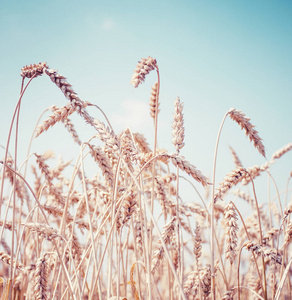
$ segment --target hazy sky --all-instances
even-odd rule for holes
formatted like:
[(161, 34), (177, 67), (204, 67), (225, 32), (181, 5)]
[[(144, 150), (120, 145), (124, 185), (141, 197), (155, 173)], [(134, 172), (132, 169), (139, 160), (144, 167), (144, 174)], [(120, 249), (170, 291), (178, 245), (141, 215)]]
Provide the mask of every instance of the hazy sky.
[[(132, 74), (140, 57), (151, 56), (157, 58), (161, 79), (159, 130), (159, 147), (174, 151), (171, 141), (171, 126), (174, 101), (178, 95), (184, 103), (186, 145), (181, 153), (207, 176), (212, 176), (213, 156), (217, 133), (224, 114), (232, 107), (242, 110), (250, 118), (263, 139), (268, 159), (277, 150), (292, 140), (292, 1), (261, 0), (212, 1), (206, 0), (174, 1), (0, 1), (0, 79), (1, 113), (0, 144), (5, 145), (11, 117), (18, 98), (21, 80), (19, 73), (24, 65), (43, 61), (66, 77), (80, 98), (97, 104), (105, 111), (117, 134), (127, 127), (145, 134), (152, 146), (153, 134), (153, 123), (149, 115), (148, 105), (151, 87), (156, 82), (156, 73), (148, 75), (144, 84), (135, 89), (130, 84)], [(44, 109), (51, 105), (64, 106), (67, 100), (47, 76), (34, 79), (23, 99), (20, 124), (20, 145), (25, 158), (30, 137), (38, 118)], [(265, 162), (235, 123), (228, 119), (223, 129), (218, 156), (218, 182), (234, 167), (228, 146), (233, 147), (246, 167)], [(74, 146), (65, 129), (59, 125), (34, 141), (32, 151), (40, 152), (50, 148), (63, 152), (69, 157)], [(284, 187), (292, 166), (292, 152), (271, 168), (280, 187)], [(76, 116), (75, 121), (79, 135), (90, 136), (95, 133)], [(89, 110), (95, 117), (105, 121), (97, 110)]]

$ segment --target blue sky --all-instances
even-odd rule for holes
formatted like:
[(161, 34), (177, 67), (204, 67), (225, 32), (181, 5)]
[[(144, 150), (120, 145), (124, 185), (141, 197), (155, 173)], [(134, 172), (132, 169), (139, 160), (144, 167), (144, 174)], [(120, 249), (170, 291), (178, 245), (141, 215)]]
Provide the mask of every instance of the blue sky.
[[(18, 97), (21, 79), (19, 75), (21, 67), (28, 64), (46, 61), (50, 67), (56, 69), (68, 79), (81, 99), (96, 103), (105, 111), (117, 133), (128, 126), (133, 130), (143, 133), (153, 143), (153, 127), (148, 105), (151, 87), (156, 80), (155, 74), (149, 74), (145, 82), (136, 90), (130, 84), (131, 75), (141, 57), (153, 56), (157, 59), (161, 77), (159, 128), (159, 146), (174, 152), (171, 142), (171, 126), (174, 101), (178, 95), (184, 103), (186, 145), (181, 153), (208, 176), (212, 175), (213, 154), (218, 130), (225, 112), (232, 107), (242, 110), (250, 118), (264, 141), (268, 159), (278, 149), (292, 141), (292, 1), (208, 1), (0, 1), (0, 78), (1, 112), (0, 144), (5, 145), (10, 121)], [(21, 114), (20, 144), (26, 153), (30, 136), (37, 120), (44, 109), (54, 104), (61, 106), (65, 105), (66, 99), (47, 77), (34, 79), (23, 100)], [(221, 181), (224, 175), (234, 167), (228, 146), (232, 145), (246, 167), (265, 162), (235, 123), (227, 119), (220, 142), (217, 180)], [(69, 135), (60, 125), (34, 141), (32, 151), (41, 152), (49, 148), (69, 156), (74, 146)], [(279, 185), (283, 187), (292, 168), (292, 156), (290, 152), (272, 168)], [(94, 132), (79, 119), (74, 117), (78, 132), (83, 137), (91, 136)], [(94, 116), (104, 120), (98, 110), (90, 110)]]

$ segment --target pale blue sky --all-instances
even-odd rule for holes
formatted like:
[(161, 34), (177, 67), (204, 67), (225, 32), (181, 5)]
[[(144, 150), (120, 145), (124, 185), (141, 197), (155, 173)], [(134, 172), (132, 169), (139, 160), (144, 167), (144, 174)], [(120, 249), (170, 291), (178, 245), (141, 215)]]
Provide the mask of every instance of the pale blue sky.
[[(152, 121), (149, 116), (148, 105), (151, 87), (156, 80), (155, 74), (150, 74), (143, 85), (135, 90), (130, 84), (131, 75), (139, 59), (150, 55), (157, 59), (161, 75), (161, 82), (159, 126), (159, 146), (173, 151), (171, 143), (171, 126), (174, 100), (178, 95), (184, 103), (185, 111), (186, 145), (181, 153), (205, 174), (211, 176), (214, 150), (217, 133), (224, 113), (232, 107), (242, 110), (251, 118), (264, 141), (268, 159), (276, 150), (292, 141), (292, 1), (246, 1), (241, 0), (227, 1), (79, 1), (2, 1), (0, 3), (0, 78), (1, 114), (0, 143), (5, 144), (9, 124), (20, 88), (21, 79), (19, 75), (21, 67), (28, 64), (46, 61), (50, 67), (56, 69), (68, 79), (81, 99), (96, 103), (105, 111), (117, 133), (129, 125), (132, 130), (142, 132), (152, 141)], [(67, 101), (62, 94), (47, 77), (34, 79), (22, 102), (20, 142), (27, 152), (28, 140), (38, 117), (45, 108), (53, 104), (63, 106)], [(219, 150), (218, 181), (234, 167), (228, 148), (229, 144), (235, 149), (246, 167), (265, 162), (236, 124), (227, 119), (223, 132)], [(71, 138), (60, 125), (34, 141), (33, 150), (40, 152), (49, 147), (65, 153), (69, 156), (72, 145)], [(272, 167), (280, 186), (285, 186), (287, 177), (292, 168), (292, 153)], [(75, 118), (79, 135), (90, 136), (94, 133)], [(92, 110), (94, 116), (103, 120), (99, 112)]]

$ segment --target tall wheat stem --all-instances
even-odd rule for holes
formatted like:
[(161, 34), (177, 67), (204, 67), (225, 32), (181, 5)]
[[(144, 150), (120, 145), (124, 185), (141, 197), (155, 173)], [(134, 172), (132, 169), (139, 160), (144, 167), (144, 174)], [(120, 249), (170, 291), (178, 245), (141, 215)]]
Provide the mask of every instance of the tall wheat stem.
[[(96, 255), (94, 238), (93, 233), (92, 224), (91, 220), (89, 203), (87, 191), (86, 187), (84, 171), (83, 157), (83, 153), (84, 143), (81, 147), (81, 151), (80, 158), (81, 167), (82, 181), (85, 199), (87, 212), (88, 214), (88, 219), (90, 232), (90, 236), (92, 245), (94, 261), (95, 269), (97, 269), (97, 259)], [(67, 199), (67, 202), (69, 202), (69, 199)]]
[[(8, 152), (10, 141), (12, 130), (12, 129), (16, 115), (17, 114), (16, 135), (16, 140), (15, 149), (17, 146), (17, 141), (18, 123), (20, 106), (23, 95), (26, 89), (31, 81), (35, 76), (33, 76), (28, 82), (25, 87), (23, 89), (24, 79), (22, 81), (21, 88), (20, 97), (17, 103), (12, 119), (9, 131), (6, 147), (3, 170), (2, 175), (1, 189), (0, 202), (0, 217), (1, 215), (1, 211), (3, 196), (4, 181), (5, 175), (6, 163)], [(15, 260), (14, 259), (14, 240), (15, 218), (15, 187), (14, 185), (13, 208), (13, 213), (12, 230), (11, 261)], [(11, 264), (10, 269), (10, 277), (12, 281), (13, 281), (13, 264)], [(12, 290), (13, 282), (12, 283), (9, 287), (9, 299), (11, 299), (12, 295), (11, 296)], [(16, 174), (14, 172), (14, 183), (16, 179)], [(14, 160), (14, 166), (16, 171), (16, 163)], [(17, 153), (15, 151), (15, 159)]]
[(215, 274), (214, 270), (215, 258), (214, 235), (215, 237), (214, 230), (214, 208), (215, 188), (215, 177), (216, 167), (217, 155), (219, 143), (220, 136), (224, 122), (229, 113), (228, 111), (224, 116), (218, 132), (217, 139), (215, 147), (214, 159), (213, 168), (212, 190), (211, 209), (211, 289), (212, 299), (214, 300), (216, 299), (215, 288)]
[[(177, 226), (177, 237), (178, 255), (178, 270), (180, 281), (181, 279), (181, 285), (183, 282), (183, 276), (182, 267), (183, 269), (182, 262), (181, 248), (180, 233), (180, 227), (179, 208), (179, 168), (177, 165), (176, 175), (177, 179), (176, 184), (176, 208)], [(179, 298), (180, 300), (180, 295)]]
[[(153, 154), (154, 158), (156, 156), (157, 144), (157, 139), (158, 119), (158, 106), (159, 98), (160, 84), (160, 80), (159, 69), (157, 65), (154, 67), (156, 68), (158, 80), (157, 85), (156, 101), (155, 102), (156, 109), (154, 121), (154, 139)], [(153, 215), (154, 197), (155, 193), (154, 188), (154, 183), (156, 172), (156, 163), (154, 160), (152, 168), (152, 183), (151, 202), (150, 201), (151, 208), (151, 212)], [(149, 252), (149, 262), (151, 261), (152, 253), (152, 225), (151, 223), (150, 232), (150, 240), (149, 247), (150, 245)], [(149, 285), (149, 289), (150, 293), (151, 293), (151, 285)], [(149, 296), (151, 300), (151, 294)], [(150, 269), (147, 270), (150, 272)]]

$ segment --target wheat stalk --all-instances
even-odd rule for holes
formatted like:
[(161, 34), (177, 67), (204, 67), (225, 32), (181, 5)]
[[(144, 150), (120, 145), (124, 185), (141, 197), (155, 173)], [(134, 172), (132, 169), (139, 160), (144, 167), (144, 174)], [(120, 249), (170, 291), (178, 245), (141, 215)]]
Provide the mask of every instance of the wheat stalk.
[(234, 261), (236, 256), (237, 238), (238, 225), (237, 224), (238, 217), (237, 216), (236, 211), (232, 203), (230, 202), (226, 207), (224, 213), (225, 233), (225, 256), (230, 262), (232, 265)]
[(34, 273), (34, 280), (33, 284), (34, 288), (34, 293), (35, 299), (40, 300), (44, 300), (48, 299), (47, 293), (49, 288), (48, 283), (49, 269), (46, 257), (46, 255), (43, 255), (45, 256), (39, 258), (36, 263), (36, 267)]
[(153, 70), (156, 68), (157, 68), (157, 63), (156, 59), (152, 58), (153, 57), (148, 56), (148, 58), (142, 58), (138, 63), (135, 70), (134, 69), (134, 73), (132, 76), (131, 84), (136, 88), (145, 80), (146, 75), (147, 75)]
[(257, 131), (253, 128), (255, 127), (251, 122), (250, 124), (250, 119), (246, 117), (244, 113), (239, 110), (232, 108), (231, 108), (228, 113), (229, 117), (240, 125), (241, 129), (245, 129), (246, 134), (253, 143), (255, 147), (259, 152), (259, 153), (265, 157), (265, 148), (262, 142), (262, 140), (259, 136)]
[(37, 64), (33, 64), (24, 66), (21, 70), (21, 71), (20, 75), (24, 78), (30, 78), (40, 76), (43, 74), (48, 67), (46, 63), (44, 62)]

